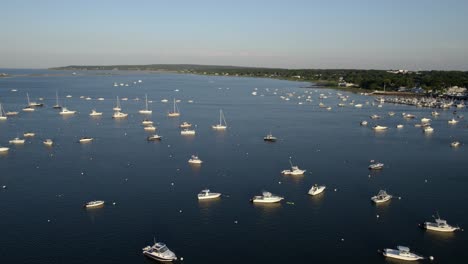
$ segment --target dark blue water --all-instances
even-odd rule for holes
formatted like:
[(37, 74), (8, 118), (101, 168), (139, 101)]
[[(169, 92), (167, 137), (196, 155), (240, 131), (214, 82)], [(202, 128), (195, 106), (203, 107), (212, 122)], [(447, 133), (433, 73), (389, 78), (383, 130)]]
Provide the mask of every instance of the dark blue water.
[[(124, 73), (68, 72), (37, 70), (1, 70), (21, 76), (0, 79), (0, 101), (7, 111), (20, 111), (26, 104), (26, 92), (36, 102), (42, 96), (45, 106), (32, 113), (23, 112), (0, 123), (0, 146), (7, 146), (9, 140), (30, 130), (37, 134), (23, 146), (10, 146), (8, 154), (0, 156), (0, 185), (7, 185), (0, 192), (0, 263), (153, 263), (141, 254), (141, 248), (151, 243), (154, 237), (164, 242), (187, 263), (385, 263), (384, 259), (376, 250), (402, 244), (421, 254), (435, 257), (434, 263), (460, 263), (468, 257), (466, 233), (435, 234), (420, 230), (416, 224), (428, 220), (437, 211), (452, 224), (467, 227), (468, 168), (466, 144), (454, 150), (450, 144), (454, 139), (468, 144), (468, 128), (465, 119), (453, 126), (447, 124), (453, 110), (441, 111), (441, 116), (433, 119), (434, 134), (426, 135), (413, 125), (422, 117), (429, 117), (432, 109), (386, 104), (381, 108), (367, 104), (375, 98), (342, 92), (358, 103), (366, 104), (362, 109), (335, 106), (340, 102), (334, 90), (301, 88), (309, 84), (266, 79), (221, 77), (151, 73)], [(147, 142), (138, 110), (143, 109), (146, 92), (153, 112), (151, 117), (164, 139), (160, 142)], [(250, 197), (260, 194), (263, 189), (287, 197), (282, 204), (260, 206), (249, 203)], [(370, 113), (384, 116), (378, 123), (391, 127), (387, 132), (375, 133), (368, 127), (359, 126), (360, 120), (369, 119)], [(381, 189), (400, 197), (385, 205), (374, 206), (369, 199)], [(199, 203), (195, 195), (205, 187), (223, 193), (221, 200)], [(117, 121), (111, 118), (116, 96), (130, 98), (121, 102), (123, 112), (129, 113), (129, 119)], [(300, 177), (282, 176), (280, 171), (289, 167), (289, 157), (308, 173)], [(53, 109), (57, 90), (62, 104), (80, 113), (64, 118)], [(196, 124), (196, 137), (180, 136), (178, 126), (183, 120)], [(225, 132), (213, 131), (210, 126), (218, 122), (219, 109), (223, 109), (229, 126)], [(173, 98), (180, 99), (181, 118), (166, 118)], [(84, 211), (82, 204), (93, 199), (106, 200), (105, 208)], [(325, 193), (317, 198), (307, 195), (308, 189), (315, 183), (327, 185)], [(383, 171), (370, 174), (367, 167), (371, 158), (386, 163)], [(198, 154), (204, 162), (198, 169), (186, 163), (192, 154)], [(261, 139), (270, 131), (280, 139), (275, 143), (266, 143)], [(322, 102), (333, 107), (331, 111), (318, 107), (321, 92), (329, 97)], [(96, 138), (91, 144), (80, 144), (76, 141), (85, 135)], [(90, 118), (88, 114), (94, 108), (105, 113), (101, 118)], [(401, 112), (414, 113), (418, 120), (403, 120)], [(45, 147), (41, 141), (51, 137), (56, 144), (51, 148)], [(287, 93), (296, 93), (288, 102), (279, 98)], [(114, 87), (113, 82), (128, 83), (128, 87)], [(312, 103), (296, 97), (311, 95)], [(399, 123), (406, 125), (402, 130), (394, 127)], [(392, 118), (387, 115), (390, 110), (397, 113)], [(258, 96), (250, 95), (258, 87)], [(93, 100), (79, 99), (89, 95)], [(165, 97), (170, 103), (159, 102)], [(458, 110), (459, 114), (466, 114), (466, 110)]]

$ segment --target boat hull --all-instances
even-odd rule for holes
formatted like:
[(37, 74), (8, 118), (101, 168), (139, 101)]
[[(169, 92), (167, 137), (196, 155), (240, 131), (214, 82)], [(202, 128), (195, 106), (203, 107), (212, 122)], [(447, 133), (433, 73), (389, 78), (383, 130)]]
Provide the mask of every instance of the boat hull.
[(198, 196), (198, 200), (206, 200), (219, 198), (221, 195), (221, 193), (210, 193), (210, 195), (208, 196)]

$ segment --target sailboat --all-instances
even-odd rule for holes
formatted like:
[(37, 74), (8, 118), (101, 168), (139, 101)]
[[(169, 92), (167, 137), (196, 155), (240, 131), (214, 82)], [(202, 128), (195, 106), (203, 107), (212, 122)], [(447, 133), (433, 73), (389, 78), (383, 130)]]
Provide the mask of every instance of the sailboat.
[(145, 110), (139, 110), (139, 113), (142, 114), (152, 114), (152, 110), (148, 110), (148, 105), (147, 94), (145, 94)]
[(33, 107), (42, 107), (43, 105), (42, 103), (30, 102), (30, 99), (28, 94), (27, 92), (28, 106)]
[(27, 98), (28, 104), (24, 109), (23, 107), (23, 111), (27, 112), (31, 112), (36, 110), (31, 106), (30, 98), (29, 100), (29, 95), (27, 92)]
[(3, 108), (0, 102), (0, 120), (6, 120), (7, 118), (7, 117)]
[(227, 128), (227, 124), (222, 110), (220, 110), (220, 113), (219, 124), (213, 125), (212, 128), (214, 129), (221, 130), (225, 130)]
[(52, 107), (55, 109), (60, 109), (63, 107), (61, 106), (60, 106), (58, 98), (58, 91), (56, 91), (56, 104)]
[(114, 111), (121, 111), (120, 100), (119, 102), (119, 98), (117, 95), (116, 100), (116, 107), (113, 108)]
[(173, 106), (174, 104), (173, 112), (169, 112), (168, 115), (168, 117), (176, 117), (180, 116), (180, 112), (176, 104), (176, 101), (174, 97), (174, 101)]

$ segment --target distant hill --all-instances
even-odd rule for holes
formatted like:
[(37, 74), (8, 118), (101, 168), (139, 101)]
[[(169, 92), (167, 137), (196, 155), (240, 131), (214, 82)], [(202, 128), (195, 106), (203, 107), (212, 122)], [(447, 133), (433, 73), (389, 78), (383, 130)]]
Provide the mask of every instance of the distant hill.
[(130, 70), (163, 71), (198, 71), (221, 70), (244, 69), (257, 69), (254, 67), (224, 66), (218, 65), (208, 65), (186, 64), (152, 64), (148, 65), (91, 65), (73, 65), (61, 67), (55, 67), (49, 69), (56, 70)]

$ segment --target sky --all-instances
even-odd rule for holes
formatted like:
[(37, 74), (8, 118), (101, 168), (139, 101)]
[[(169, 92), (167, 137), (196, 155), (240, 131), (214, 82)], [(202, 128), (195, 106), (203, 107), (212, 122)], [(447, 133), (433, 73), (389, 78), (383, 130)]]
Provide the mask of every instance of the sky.
[(0, 9), (0, 68), (42, 68), (71, 65), (158, 64), (196, 64), (294, 68), (400, 69), (419, 70), (468, 70), (468, 0), (307, 0), (268, 0), (233, 1), (183, 0), (174, 1), (144, 0), (127, 1), (113, 0), (80, 1), (62, 0), (17, 0), (1, 2)]

